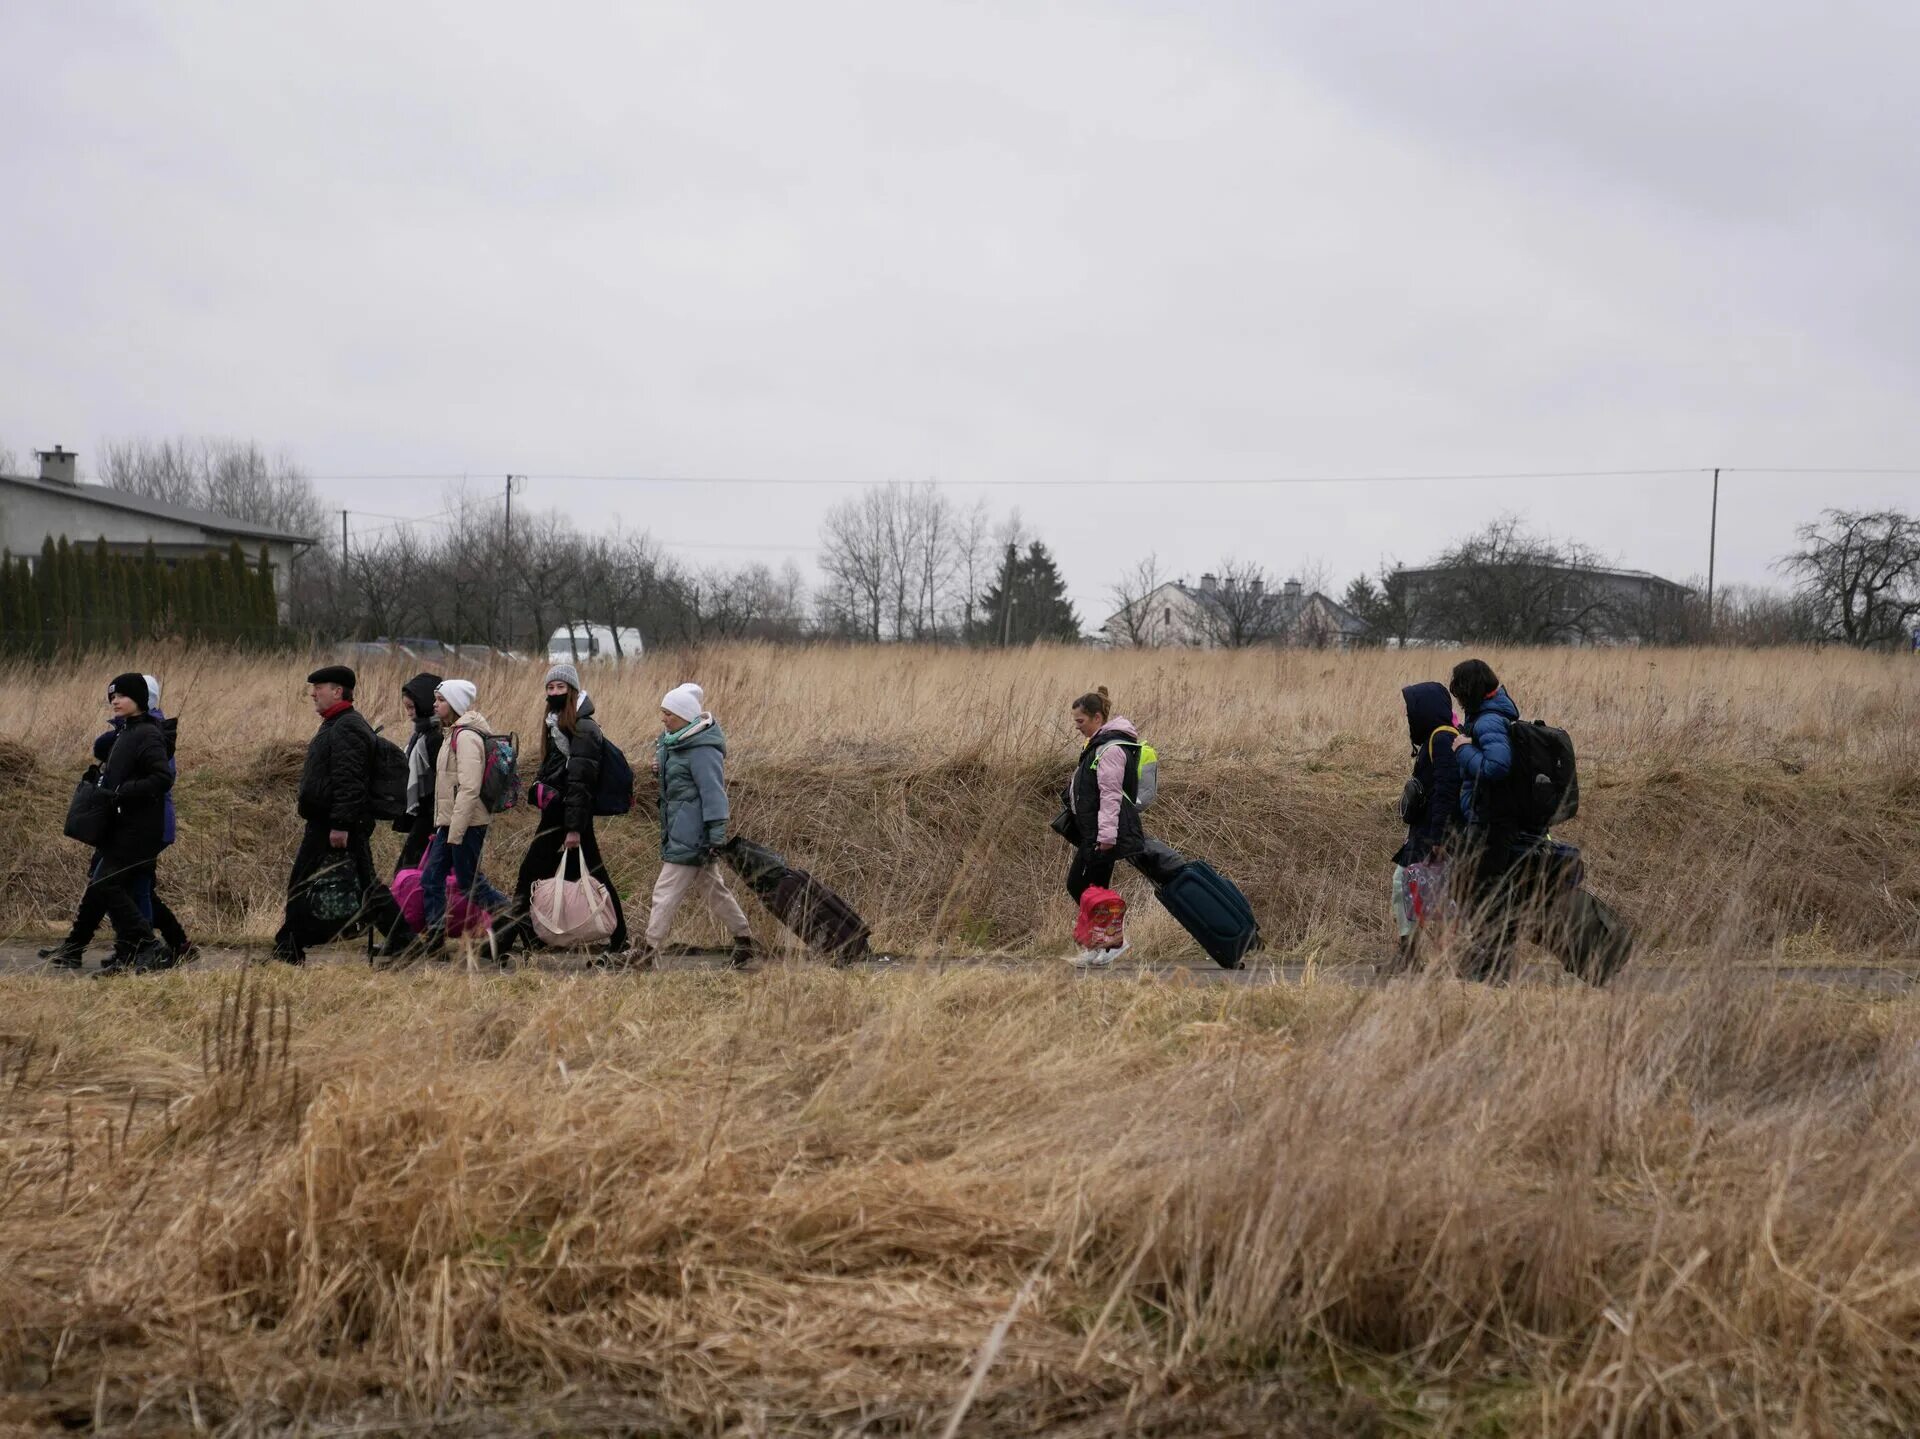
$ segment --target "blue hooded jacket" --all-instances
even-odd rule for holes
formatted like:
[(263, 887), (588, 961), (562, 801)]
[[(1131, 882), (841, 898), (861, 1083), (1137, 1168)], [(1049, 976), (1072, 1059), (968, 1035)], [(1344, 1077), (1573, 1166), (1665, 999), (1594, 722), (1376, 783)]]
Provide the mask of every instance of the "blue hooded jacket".
[(1469, 823), (1477, 822), (1476, 798), (1482, 786), (1502, 780), (1511, 772), (1513, 757), (1508, 726), (1521, 718), (1519, 712), (1503, 685), (1468, 714), (1467, 731), (1474, 743), (1459, 750), (1458, 757), (1463, 777), (1460, 800), (1462, 813)]

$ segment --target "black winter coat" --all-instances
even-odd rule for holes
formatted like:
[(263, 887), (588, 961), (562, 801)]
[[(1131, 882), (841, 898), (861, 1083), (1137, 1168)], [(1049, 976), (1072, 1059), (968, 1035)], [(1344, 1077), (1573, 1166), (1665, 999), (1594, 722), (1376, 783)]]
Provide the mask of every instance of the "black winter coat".
[(566, 831), (581, 832), (591, 829), (594, 815), (593, 801), (599, 781), (605, 736), (593, 717), (592, 700), (586, 698), (577, 714), (575, 734), (569, 740), (571, 754), (561, 751), (555, 742), (551, 726), (543, 729), (543, 755), (536, 781), (558, 793)]
[[(1088, 740), (1062, 795), (1063, 801), (1074, 813), (1078, 848), (1090, 850), (1097, 846), (1100, 802), (1099, 780), (1094, 764), (1100, 750), (1112, 742), (1138, 743), (1137, 735), (1126, 730), (1104, 728)], [(1130, 796), (1137, 786), (1138, 752), (1130, 751), (1124, 794), (1120, 807), (1114, 854), (1123, 858), (1139, 853), (1145, 844), (1139, 809)]]
[(112, 864), (124, 864), (148, 862), (158, 857), (165, 844), (165, 803), (174, 781), (165, 738), (159, 723), (146, 713), (129, 717), (110, 748), (101, 776), (101, 788), (114, 792), (118, 802), (113, 826), (100, 852)]
[(298, 816), (310, 823), (325, 823), (330, 830), (352, 831), (371, 830), (374, 824), (368, 787), (372, 759), (374, 734), (367, 720), (355, 709), (350, 708), (322, 722), (307, 751), (298, 794)]

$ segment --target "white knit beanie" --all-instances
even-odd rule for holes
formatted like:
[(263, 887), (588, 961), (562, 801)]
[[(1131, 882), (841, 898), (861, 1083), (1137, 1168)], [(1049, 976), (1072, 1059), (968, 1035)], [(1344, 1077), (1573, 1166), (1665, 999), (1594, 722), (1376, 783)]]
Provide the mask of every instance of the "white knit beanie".
[(477, 696), (477, 688), (473, 682), (462, 679), (449, 679), (442, 681), (436, 689), (436, 694), (446, 701), (456, 716), (464, 715), (473, 704)]
[(144, 678), (149, 690), (149, 708), (160, 706), (161, 685), (157, 677), (152, 674), (144, 674)]
[(698, 685), (690, 682), (682, 684), (667, 692), (661, 700), (661, 708), (689, 723), (699, 719), (704, 709), (704, 690)]

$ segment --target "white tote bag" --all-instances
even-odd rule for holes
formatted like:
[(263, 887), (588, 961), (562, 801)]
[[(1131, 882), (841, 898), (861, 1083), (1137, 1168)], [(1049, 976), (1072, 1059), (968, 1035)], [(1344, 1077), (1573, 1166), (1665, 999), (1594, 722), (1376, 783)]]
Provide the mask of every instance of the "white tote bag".
[(545, 944), (558, 948), (585, 947), (609, 941), (616, 927), (613, 902), (604, 884), (585, 872), (584, 857), (581, 857), (581, 875), (573, 880), (565, 877), (569, 855), (579, 856), (579, 851), (563, 849), (554, 877), (534, 882), (531, 894), (531, 917), (535, 931)]

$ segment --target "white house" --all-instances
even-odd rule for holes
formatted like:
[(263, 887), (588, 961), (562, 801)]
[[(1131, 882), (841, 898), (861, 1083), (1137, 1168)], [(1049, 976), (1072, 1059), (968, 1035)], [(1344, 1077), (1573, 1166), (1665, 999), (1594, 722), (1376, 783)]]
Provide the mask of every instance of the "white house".
[(1350, 610), (1318, 591), (1305, 592), (1299, 581), (1289, 579), (1278, 592), (1269, 591), (1256, 579), (1243, 587), (1206, 573), (1197, 586), (1171, 580), (1106, 619), (1101, 631), (1104, 642), (1115, 647), (1147, 646), (1226, 647), (1259, 643), (1308, 647), (1345, 648), (1366, 636), (1368, 625)]
[(272, 567), (282, 621), (287, 617), (289, 576), (293, 557), (316, 540), (208, 512), (77, 481), (74, 453), (59, 448), (38, 452), (39, 476), (0, 474), (0, 549), (36, 562), (45, 539), (66, 537), (72, 544), (90, 547), (103, 538), (110, 553), (140, 555), (151, 542), (161, 562), (167, 566), (227, 550), (236, 539), (252, 565), (264, 546)]

